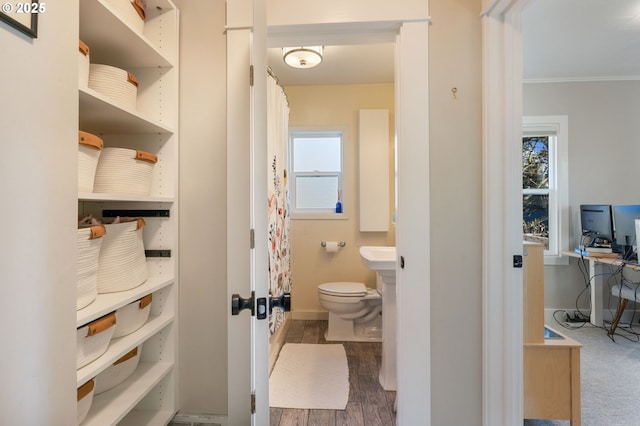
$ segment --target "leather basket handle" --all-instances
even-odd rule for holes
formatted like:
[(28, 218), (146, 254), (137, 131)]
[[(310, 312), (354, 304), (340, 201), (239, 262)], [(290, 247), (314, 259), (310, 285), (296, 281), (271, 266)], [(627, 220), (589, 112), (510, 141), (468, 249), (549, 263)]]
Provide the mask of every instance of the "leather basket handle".
[(157, 163), (157, 155), (148, 152), (137, 150), (136, 151), (136, 157), (134, 157), (138, 160), (145, 161), (153, 164)]
[(139, 300), (139, 309), (141, 310), (145, 308), (147, 306), (151, 304), (152, 300), (152, 294), (148, 294), (148, 295), (144, 297)]
[(138, 353), (138, 347), (135, 347), (135, 348), (123, 356), (113, 363), (114, 366), (122, 363), (130, 359), (135, 357)]
[(116, 324), (116, 318), (115, 313), (111, 313), (94, 321), (88, 325), (87, 337), (93, 336), (108, 329)]
[(79, 40), (79, 51), (85, 56), (89, 56), (90, 54), (90, 50), (88, 45), (81, 40)]
[(77, 388), (77, 401), (79, 401), (89, 394), (94, 388), (96, 382), (92, 379), (89, 381)]
[(95, 225), (90, 227), (90, 234), (89, 238), (90, 240), (99, 238), (105, 235), (106, 233), (106, 229), (104, 225)]
[(93, 148), (98, 150), (102, 150), (104, 146), (103, 140), (97, 136), (87, 132), (79, 131), (78, 134), (78, 143), (85, 146)]
[(127, 72), (127, 81), (137, 87), (138, 87), (138, 81), (136, 77), (130, 72)]
[(145, 7), (141, 0), (132, 0), (131, 4), (134, 8), (140, 17), (143, 21), (147, 18), (146, 17)]

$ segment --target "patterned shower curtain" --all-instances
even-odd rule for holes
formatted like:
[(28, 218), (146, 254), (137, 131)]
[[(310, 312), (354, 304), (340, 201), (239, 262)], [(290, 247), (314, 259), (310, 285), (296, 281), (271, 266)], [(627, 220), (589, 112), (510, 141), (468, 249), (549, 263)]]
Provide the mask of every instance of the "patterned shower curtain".
[[(269, 286), (271, 295), (277, 297), (291, 290), (290, 261), (290, 238), (289, 197), (287, 179), (288, 145), (288, 128), (289, 110), (287, 100), (283, 90), (272, 76), (268, 76), (267, 89), (268, 155), (270, 177), (268, 187)], [(285, 320), (285, 312), (279, 308), (274, 308), (269, 319), (270, 333), (274, 333)]]

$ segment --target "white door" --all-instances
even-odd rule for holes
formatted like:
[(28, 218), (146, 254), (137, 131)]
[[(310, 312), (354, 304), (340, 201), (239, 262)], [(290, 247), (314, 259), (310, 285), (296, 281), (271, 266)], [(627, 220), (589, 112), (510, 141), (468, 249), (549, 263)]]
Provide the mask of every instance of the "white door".
[[(268, 299), (267, 208), (266, 50), (266, 17), (264, 0), (227, 0), (227, 222), (228, 372), (228, 407), (229, 425), (269, 425), (268, 368), (269, 332), (267, 315)], [(235, 295), (236, 307), (248, 307), (238, 312), (232, 312), (232, 299)]]

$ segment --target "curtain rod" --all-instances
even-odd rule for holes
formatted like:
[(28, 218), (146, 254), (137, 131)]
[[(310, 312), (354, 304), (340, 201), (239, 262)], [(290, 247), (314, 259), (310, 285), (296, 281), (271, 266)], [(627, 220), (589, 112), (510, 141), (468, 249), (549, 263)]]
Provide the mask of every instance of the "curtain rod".
[(273, 78), (278, 86), (282, 87), (277, 76), (270, 66), (268, 66), (267, 69), (267, 74)]

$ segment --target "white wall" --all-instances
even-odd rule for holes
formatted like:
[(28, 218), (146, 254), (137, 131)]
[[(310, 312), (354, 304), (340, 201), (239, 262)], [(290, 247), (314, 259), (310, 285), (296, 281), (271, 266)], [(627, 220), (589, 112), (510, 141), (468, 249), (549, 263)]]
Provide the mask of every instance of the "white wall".
[(0, 302), (2, 386), (0, 393), (0, 424), (49, 425), (70, 425), (76, 422), (75, 330), (77, 175), (78, 85), (78, 2), (56, 2), (39, 18), (39, 37), (33, 40), (0, 23), (0, 91), (2, 98), (0, 105), (0, 138), (2, 145), (0, 160), (0, 192), (3, 198), (0, 213), (0, 282), (3, 294)]
[(180, 51), (180, 254), (179, 276), (180, 294), (179, 319), (179, 383), (180, 411), (184, 413), (227, 413), (227, 374), (226, 225), (226, 44), (224, 34), (225, 0), (175, 0), (181, 16)]
[[(482, 194), (481, 189), (481, 45), (480, 0), (430, 0), (430, 12), (433, 22), (429, 30), (430, 87), (430, 148), (431, 204), (431, 323), (432, 425), (480, 425), (482, 421), (482, 362), (481, 229)], [(416, 312), (416, 321), (420, 321), (420, 314)], [(455, 87), (457, 91), (455, 97), (451, 90)]]
[[(640, 204), (640, 196), (634, 188), (640, 181), (640, 169), (638, 161), (640, 157), (640, 145), (636, 142), (640, 131), (640, 81), (602, 81), (597, 82), (543, 83), (529, 83), (524, 85), (524, 115), (567, 115), (569, 124), (569, 195), (570, 237), (569, 248), (577, 246), (580, 233), (579, 204)], [(574, 310), (578, 296), (586, 286), (575, 259), (567, 266), (545, 266), (545, 308)], [(584, 295), (579, 300), (580, 308), (589, 307), (589, 298)], [(613, 300), (611, 305), (614, 309), (618, 300)]]

